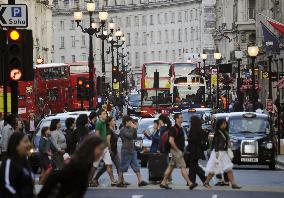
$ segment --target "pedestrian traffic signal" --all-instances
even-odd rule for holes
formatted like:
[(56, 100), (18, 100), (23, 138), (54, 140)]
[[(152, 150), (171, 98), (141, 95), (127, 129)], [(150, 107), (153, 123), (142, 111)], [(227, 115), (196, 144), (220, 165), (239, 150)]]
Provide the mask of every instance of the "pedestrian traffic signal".
[(8, 73), (10, 77), (10, 80), (16, 81), (20, 80), (27, 81), (33, 80), (34, 76), (33, 67), (33, 48), (32, 31), (30, 30), (25, 30), (11, 29), (7, 31), (7, 65)]
[[(78, 77), (77, 80), (77, 85), (76, 83), (77, 87), (76, 85), (77, 89), (77, 99), (80, 100), (86, 100), (88, 98), (86, 94), (87, 80), (85, 77)], [(89, 84), (88, 85), (89, 87)]]

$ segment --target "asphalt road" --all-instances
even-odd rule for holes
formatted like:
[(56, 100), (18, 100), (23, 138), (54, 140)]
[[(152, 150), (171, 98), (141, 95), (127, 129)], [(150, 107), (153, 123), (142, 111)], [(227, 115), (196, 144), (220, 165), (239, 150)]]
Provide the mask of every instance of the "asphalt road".
[(245, 191), (222, 191), (204, 190), (206, 191), (196, 190), (192, 191), (186, 190), (170, 190), (172, 191), (164, 190), (135, 190), (111, 189), (109, 190), (89, 190), (85, 197), (88, 198), (98, 197), (101, 198), (153, 198), (157, 197), (162, 198), (186, 197), (203, 198), (255, 198), (284, 198), (284, 193), (268, 192), (257, 192), (249, 191), (251, 192)]

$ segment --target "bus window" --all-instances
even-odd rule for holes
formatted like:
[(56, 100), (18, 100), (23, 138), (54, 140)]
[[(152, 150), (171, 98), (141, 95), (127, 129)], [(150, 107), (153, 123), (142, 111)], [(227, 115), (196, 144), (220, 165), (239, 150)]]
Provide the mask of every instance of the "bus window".
[(41, 80), (51, 80), (58, 79), (67, 78), (69, 77), (69, 73), (68, 68), (67, 66), (64, 66), (60, 67), (56, 67), (42, 68), (38, 69), (40, 70), (40, 76)]
[(48, 101), (57, 101), (58, 99), (58, 95), (59, 93), (58, 88), (54, 88), (52, 89), (48, 89), (47, 92), (47, 97)]

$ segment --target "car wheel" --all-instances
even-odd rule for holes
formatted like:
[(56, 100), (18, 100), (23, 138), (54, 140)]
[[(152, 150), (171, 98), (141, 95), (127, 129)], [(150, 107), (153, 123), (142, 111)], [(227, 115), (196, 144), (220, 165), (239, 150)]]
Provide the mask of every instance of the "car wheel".
[(275, 170), (276, 168), (276, 166), (275, 162), (272, 162), (269, 166), (270, 171), (271, 170)]

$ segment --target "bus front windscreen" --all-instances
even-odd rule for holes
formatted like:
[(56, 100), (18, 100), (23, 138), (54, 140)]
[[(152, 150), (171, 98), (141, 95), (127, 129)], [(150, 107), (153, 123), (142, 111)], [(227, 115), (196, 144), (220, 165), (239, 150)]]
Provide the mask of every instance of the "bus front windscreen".
[(172, 101), (172, 96), (171, 98), (170, 90), (158, 90), (157, 93), (157, 98), (156, 95), (156, 90), (143, 90), (142, 93), (142, 106), (151, 106), (156, 104), (157, 102), (160, 106), (163, 105), (171, 105)]
[(196, 68), (196, 64), (192, 63), (175, 63), (174, 66), (174, 73), (175, 78), (186, 77), (189, 75), (195, 74), (194, 73)]

